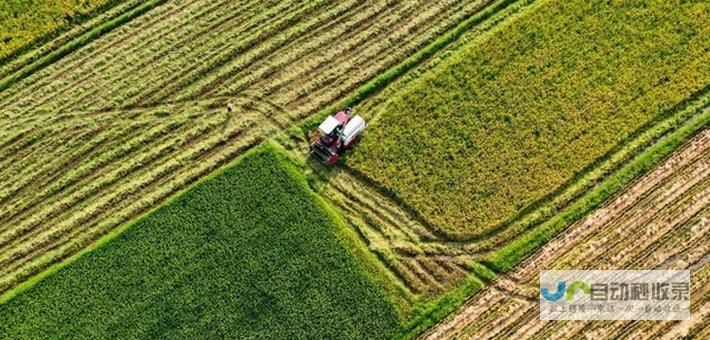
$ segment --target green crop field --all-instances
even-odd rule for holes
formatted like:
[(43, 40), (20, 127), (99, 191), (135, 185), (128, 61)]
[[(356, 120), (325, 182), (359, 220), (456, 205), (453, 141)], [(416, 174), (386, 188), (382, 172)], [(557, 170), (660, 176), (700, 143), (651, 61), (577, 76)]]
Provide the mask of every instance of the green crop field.
[(119, 1), (111, 0), (66, 0), (58, 1), (36, 0), (7, 0), (0, 3), (0, 61), (14, 53), (19, 49), (25, 48), (29, 45), (56, 31), (63, 29), (71, 25), (73, 21), (80, 21), (82, 17), (86, 16), (101, 7), (109, 5)]
[(554, 193), (634, 133), (669, 114), (679, 103), (703, 91), (710, 82), (710, 56), (708, 49), (710, 6), (703, 1), (613, 2), (541, 1), (510, 23), (501, 25), (492, 33), (473, 41), (452, 58), (395, 94), (385, 104), (371, 108), (379, 115), (358, 151), (350, 157), (349, 163), (377, 181), (409, 204), (438, 229), (454, 238), (467, 239), (486, 235)]
[(139, 220), (132, 227), (112, 241), (85, 255), (9, 302), (0, 306), (2, 338), (45, 338), (49, 337), (130, 338), (141, 337), (196, 338), (300, 338), (315, 337), (360, 338), (383, 338), (397, 329), (397, 314), (387, 302), (382, 291), (366, 278), (363, 267), (346, 246), (337, 224), (307, 187), (303, 176), (292, 162), (267, 147), (250, 154), (236, 164)]

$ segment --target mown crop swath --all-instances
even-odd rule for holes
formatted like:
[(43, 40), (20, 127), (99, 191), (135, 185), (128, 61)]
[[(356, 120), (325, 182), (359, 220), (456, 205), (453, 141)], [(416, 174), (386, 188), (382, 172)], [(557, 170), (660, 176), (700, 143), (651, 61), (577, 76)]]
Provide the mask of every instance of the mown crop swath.
[(41, 283), (0, 305), (0, 333), (11, 338), (77, 337), (108, 338), (145, 337), (176, 338), (214, 337), (243, 338), (385, 338), (398, 327), (396, 311), (387, 302), (381, 288), (368, 281), (361, 260), (353, 256), (343, 229), (309, 189), (301, 172), (292, 161), (268, 146), (249, 154), (228, 168), (192, 187), (188, 191), (140, 219), (113, 240), (82, 256), (48, 277)]
[[(76, 50), (69, 49), (57, 62), (38, 68), (30, 56), (3, 68), (4, 79), (16, 79), (0, 95), (0, 174), (4, 181), (0, 194), (0, 290), (5, 291), (86, 245), (267, 138), (343, 98), (347, 93), (402, 60), (488, 3), (447, 0), (426, 3), (426, 11), (421, 10), (423, 2), (307, 1), (198, 1), (176, 0), (166, 2), (96, 38)], [(235, 104), (235, 113), (228, 117), (223, 107), (229, 100)], [(25, 67), (34, 71), (26, 77), (13, 77)], [(74, 39), (86, 39), (79, 33)]]
[(634, 3), (590, 3), (582, 1), (541, 1), (507, 25), (500, 25), (495, 32), (472, 42), (454, 57), (402, 89), (384, 104), (373, 109), (382, 112), (359, 150), (348, 162), (409, 204), (441, 232), (460, 240), (488, 237), (524, 214), (549, 200), (606, 155), (653, 124), (677, 111), (678, 105), (687, 99), (705, 93), (710, 80), (710, 56), (706, 51), (708, 4), (703, 2), (638, 4)]
[[(609, 338), (617, 337), (638, 338), (676, 338), (701, 333), (706, 325), (703, 319), (710, 307), (708, 277), (710, 267), (701, 263), (710, 253), (710, 227), (706, 220), (710, 210), (710, 129), (706, 129), (653, 170), (639, 179), (625, 190), (585, 218), (569, 227), (567, 232), (546, 244), (495, 284), (470, 299), (460, 311), (428, 333), (424, 338), (433, 339), (454, 337), (570, 338), (590, 336)], [(687, 322), (668, 321), (658, 322), (640, 321), (552, 322), (538, 320), (538, 276), (541, 269), (592, 268), (597, 269), (642, 268), (685, 269), (692, 268), (691, 320)]]

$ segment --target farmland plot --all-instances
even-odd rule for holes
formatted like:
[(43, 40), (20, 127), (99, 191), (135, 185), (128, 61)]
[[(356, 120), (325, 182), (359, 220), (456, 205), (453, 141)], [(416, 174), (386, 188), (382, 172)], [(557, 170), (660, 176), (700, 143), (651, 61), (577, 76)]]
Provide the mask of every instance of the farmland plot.
[[(494, 284), (473, 297), (455, 314), (427, 333), (423, 338), (434, 339), (460, 337), (493, 338), (499, 337), (560, 338), (591, 336), (605, 338), (623, 337), (634, 338), (684, 337), (705, 331), (710, 308), (708, 284), (710, 245), (707, 241), (710, 235), (710, 130), (706, 129), (654, 169), (587, 217), (569, 227), (566, 232), (544, 246)], [(538, 275), (542, 269), (600, 269), (644, 268), (653, 269), (690, 269), (692, 274), (691, 321), (622, 321), (563, 321), (553, 322), (540, 320), (538, 306)]]
[[(13, 80), (12, 85), (0, 94), (0, 175), (3, 179), (0, 202), (0, 293), (7, 290), (80, 249), (277, 132), (292, 125), (342, 98), (350, 91), (408, 56), (466, 17), (486, 6), (489, 2), (444, 0), (435, 2), (301, 1), (195, 1), (169, 0), (26, 77), (13, 77), (25, 67), (34, 67), (30, 58), (14, 64), (5, 78)], [(230, 116), (223, 107), (230, 101), (236, 108)]]
[(404, 86), (390, 98), (376, 105), (365, 107), (376, 120), (358, 151), (347, 162), (407, 203), (435, 228), (452, 239), (474, 241), (491, 237), (531, 210), (548, 201), (596, 163), (656, 122), (675, 113), (679, 104), (705, 93), (710, 80), (710, 55), (706, 54), (710, 8), (706, 2), (656, 2), (649, 4), (570, 1), (540, 1), (508, 23), (497, 26), (495, 32), (478, 38), (433, 70)]
[(369, 281), (360, 258), (354, 256), (347, 237), (334, 217), (308, 188), (300, 169), (290, 160), (267, 146), (249, 154), (221, 172), (201, 182), (165, 205), (146, 215), (111, 241), (84, 255), (33, 287), (0, 306), (0, 333), (6, 338), (88, 337), (93, 338), (321, 338), (384, 338), (398, 327), (396, 311), (387, 302), (381, 288)]

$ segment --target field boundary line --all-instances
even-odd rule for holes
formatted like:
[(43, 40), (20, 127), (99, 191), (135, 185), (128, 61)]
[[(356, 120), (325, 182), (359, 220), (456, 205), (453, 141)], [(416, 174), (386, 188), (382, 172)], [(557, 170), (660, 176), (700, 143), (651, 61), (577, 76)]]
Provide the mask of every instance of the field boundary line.
[(4, 91), (19, 81), (46, 67), (59, 60), (65, 56), (86, 45), (107, 33), (153, 9), (154, 8), (166, 2), (168, 0), (150, 0), (116, 17), (105, 22), (83, 34), (76, 37), (59, 48), (10, 74), (0, 80), (0, 91)]
[(101, 247), (107, 243), (123, 234), (125, 231), (149, 216), (156, 211), (170, 204), (182, 196), (188, 191), (221, 174), (234, 166), (247, 156), (259, 151), (259, 146), (252, 148), (208, 174), (204, 176), (182, 189), (177, 191), (159, 204), (148, 210), (142, 213), (137, 217), (127, 222), (103, 236), (83, 249), (61, 261), (52, 265), (26, 281), (21, 283), (14, 288), (0, 295), (0, 304), (6, 303), (14, 297), (31, 288), (45, 278), (50, 276), (59, 270), (69, 265), (85, 254)]

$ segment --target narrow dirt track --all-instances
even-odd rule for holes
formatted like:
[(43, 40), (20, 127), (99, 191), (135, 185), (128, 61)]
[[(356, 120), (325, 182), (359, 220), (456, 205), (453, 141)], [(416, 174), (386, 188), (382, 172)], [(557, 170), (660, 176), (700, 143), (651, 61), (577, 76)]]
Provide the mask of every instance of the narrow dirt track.
[[(710, 309), (708, 279), (710, 268), (710, 189), (710, 129), (706, 129), (652, 170), (585, 218), (569, 227), (566, 231), (537, 251), (507, 275), (500, 278), (492, 285), (470, 298), (459, 310), (423, 335), (423, 339), (475, 338), (479, 339), (504, 337), (523, 338), (613, 337), (636, 338), (643, 336), (676, 338), (702, 326)], [(641, 321), (577, 322), (566, 321), (554, 322), (539, 320), (537, 284), (539, 272), (546, 269), (615, 269), (628, 267), (666, 269), (691, 269), (694, 290), (691, 294), (692, 320), (682, 322), (645, 322)]]

